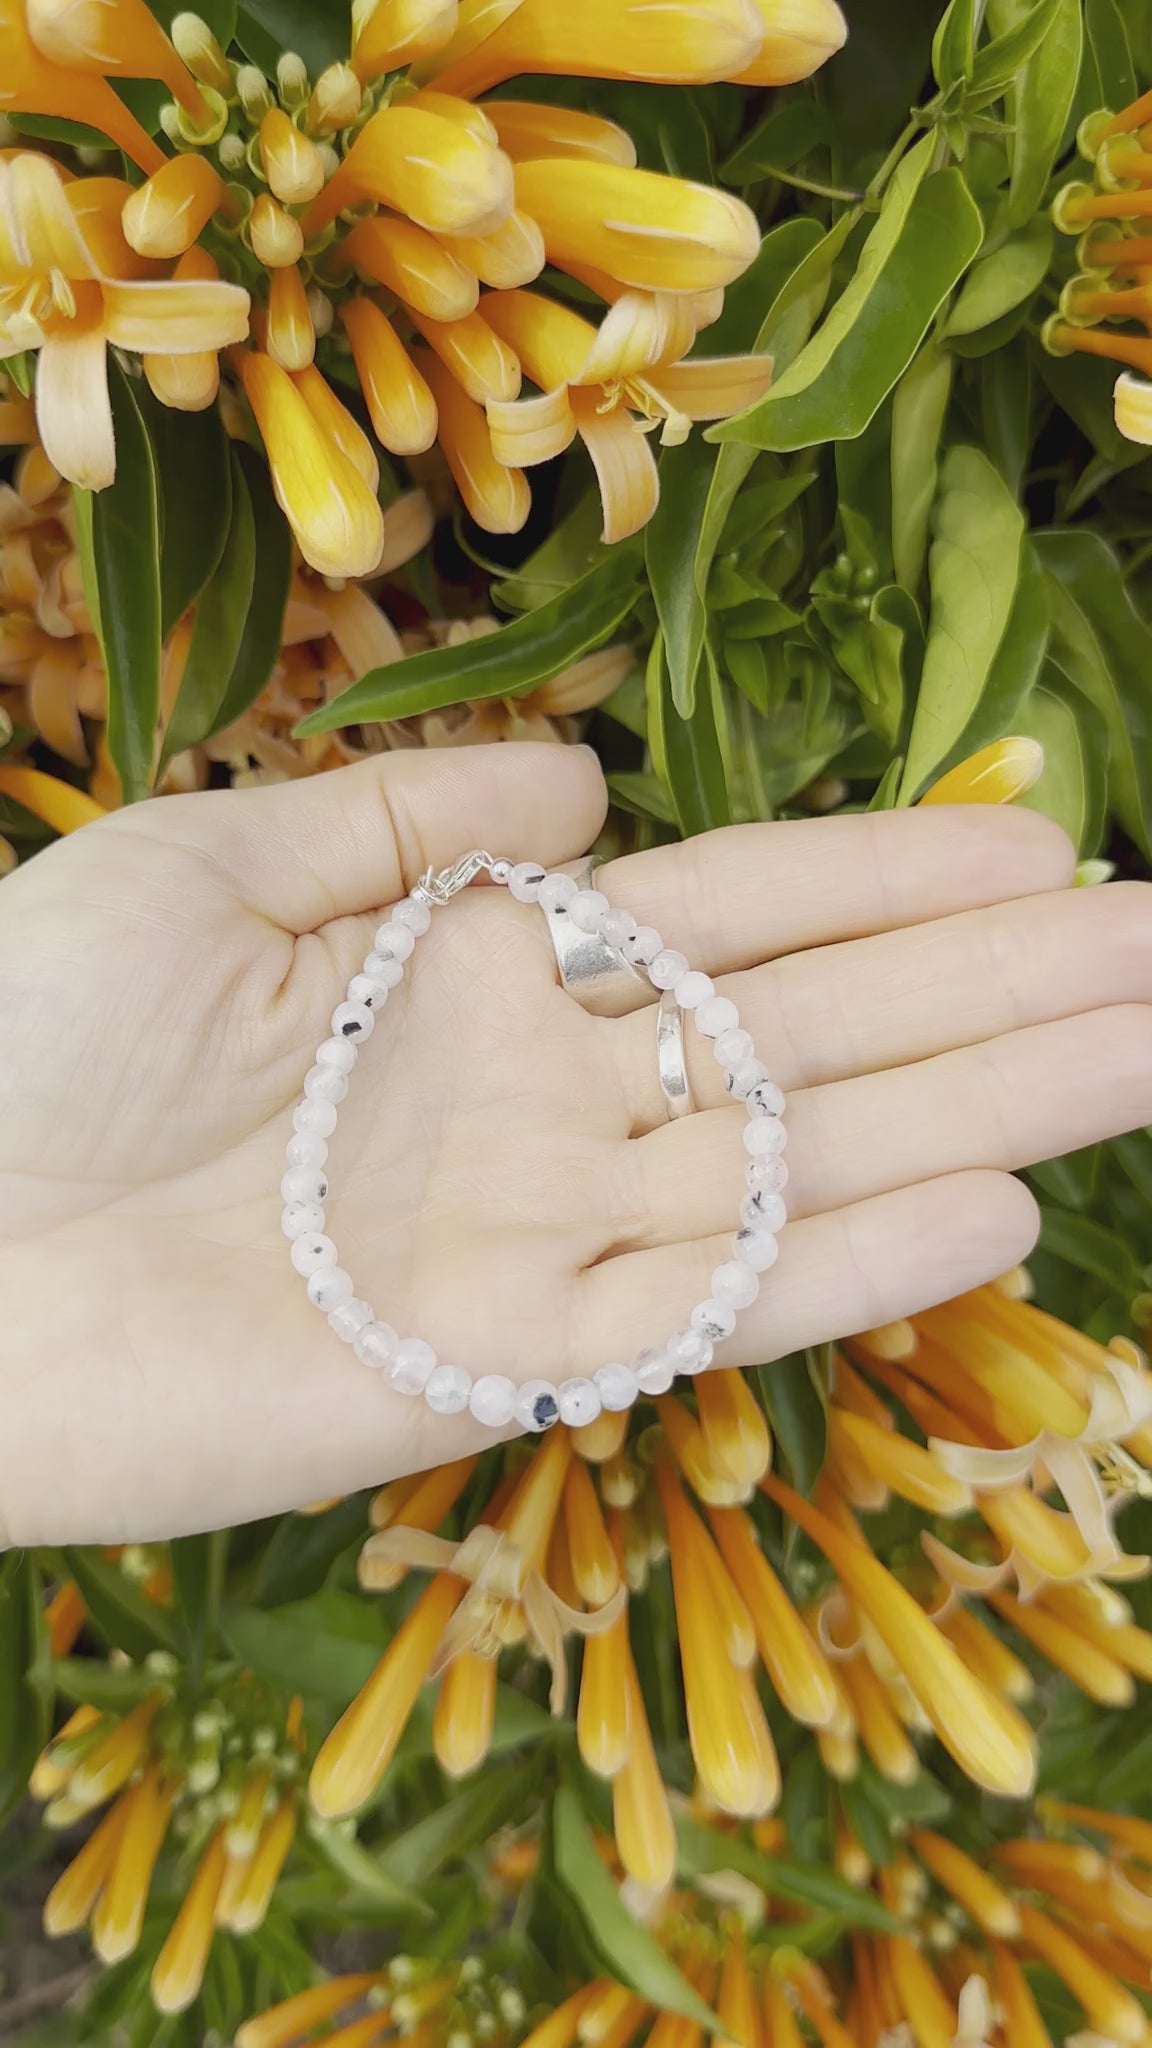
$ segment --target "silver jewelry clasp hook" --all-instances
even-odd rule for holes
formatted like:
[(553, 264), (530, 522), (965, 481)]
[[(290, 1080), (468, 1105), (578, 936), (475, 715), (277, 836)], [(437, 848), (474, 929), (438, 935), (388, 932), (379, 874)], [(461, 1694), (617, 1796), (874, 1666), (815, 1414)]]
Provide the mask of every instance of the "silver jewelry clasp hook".
[(480, 871), (492, 872), (496, 862), (486, 850), (474, 849), (437, 874), (430, 868), (410, 892), (414, 898), (442, 907), (472, 882)]

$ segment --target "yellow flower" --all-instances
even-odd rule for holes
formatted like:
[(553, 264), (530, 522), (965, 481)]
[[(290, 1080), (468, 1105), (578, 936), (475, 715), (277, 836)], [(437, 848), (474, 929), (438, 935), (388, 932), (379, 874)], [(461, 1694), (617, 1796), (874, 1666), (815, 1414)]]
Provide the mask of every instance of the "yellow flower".
[[(443, 89), (471, 97), (519, 74), (548, 74), (635, 79), (689, 85), (736, 77), (757, 62), (765, 40), (765, 22), (753, 0), (670, 0), (656, 11), (644, 0), (585, 0), (585, 5), (558, 10), (547, 0), (521, 0), (518, 6), (484, 10), (483, 6), (461, 9), (463, 34), (423, 69)], [(466, 52), (460, 45), (473, 39), (468, 30), (469, 13), (482, 16), (486, 11), (495, 16), (496, 25)]]
[(40, 818), (57, 832), (68, 833), (104, 815), (103, 808), (84, 792), (35, 769), (0, 762), (0, 796), (7, 796)]
[(685, 292), (707, 291), (730, 284), (748, 268), (759, 250), (759, 227), (750, 209), (733, 195), (708, 186), (636, 168), (571, 158), (519, 163), (515, 168), (515, 204), (538, 223), (549, 259), (563, 268), (591, 265), (627, 287)]
[(188, 2009), (200, 1991), (213, 1936), (216, 1906), (224, 1876), (226, 1857), (223, 1825), (217, 1828), (201, 1858), (173, 1924), (156, 1960), (150, 1982), (153, 2000), (160, 2012), (171, 2015)]
[(433, 232), (454, 235), (483, 235), (499, 228), (514, 206), (513, 170), (509, 160), (488, 136), (442, 113), (402, 102), (376, 112), (360, 131), (334, 175), (306, 209), (300, 221), (306, 238), (315, 237), (345, 206), (368, 200), (389, 208)]
[(1039, 743), (1025, 736), (999, 740), (959, 764), (930, 787), (919, 800), (920, 805), (963, 804), (1008, 804), (1035, 786), (1044, 770), (1044, 753)]
[[(245, 350), (236, 356), (237, 370), (264, 440), (275, 492), (307, 561), (323, 574), (341, 577), (371, 575), (379, 561), (383, 545), (383, 518), (373, 485), (339, 445), (327, 414), (321, 417), (310, 402), (316, 386), (302, 386), (268, 356)], [(316, 405), (327, 406), (317, 394)]]
[(69, 57), (65, 65), (51, 61), (30, 37), (24, 0), (0, 0), (0, 111), (61, 117), (95, 126), (123, 150), (146, 174), (156, 171), (166, 160), (161, 151), (103, 77), (79, 71)]
[(191, 150), (166, 162), (155, 174), (127, 196), (120, 216), (126, 242), (139, 254), (151, 258), (178, 257), (190, 248), (226, 197), (226, 186), (207, 158)]
[(208, 125), (212, 113), (197, 84), (144, 0), (116, 0), (111, 6), (104, 0), (25, 0), (28, 33), (43, 57), (70, 70), (105, 77), (152, 78), (163, 82), (195, 125)]
[(158, 1765), (152, 1764), (125, 1798), (127, 1807), (110, 1868), (92, 1918), (93, 1947), (102, 1962), (109, 1966), (135, 1951), (139, 1941), (154, 1866), (166, 1835), (176, 1789), (173, 1782), (165, 1780)]
[(103, 488), (115, 475), (115, 447), (106, 369), (107, 346), (166, 355), (213, 352), (245, 337), (248, 324), (248, 294), (239, 286), (190, 278), (166, 279), (140, 274), (151, 267), (123, 240), (118, 219), (129, 188), (112, 179), (66, 180), (55, 163), (35, 152), (17, 152), (0, 165), (0, 207), (11, 228), (0, 234), (0, 333), (6, 353), (37, 348), (36, 417), (43, 449), (60, 474), (88, 489)]
[(366, 0), (357, 0), (353, 8), (353, 36), (352, 64), (359, 79), (366, 85), (383, 73), (435, 56), (449, 41), (457, 27), (457, 0)]

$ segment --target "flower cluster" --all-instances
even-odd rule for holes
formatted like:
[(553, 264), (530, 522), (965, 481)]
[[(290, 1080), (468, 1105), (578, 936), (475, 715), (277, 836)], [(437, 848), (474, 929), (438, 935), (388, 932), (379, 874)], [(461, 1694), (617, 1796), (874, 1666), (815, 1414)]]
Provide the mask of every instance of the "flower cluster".
[(304, 2048), (304, 2044), (325, 2044), (325, 2048), (376, 2048), (376, 2044), (418, 2041), (421, 2048), (470, 2048), (473, 2043), (502, 2048), (522, 2038), (527, 2008), (521, 1991), (509, 1975), (490, 1966), (478, 1955), (451, 1963), (400, 1955), (381, 1970), (335, 1977), (306, 1990), (249, 2019), (237, 2032), (235, 2048)]
[(1054, 355), (1084, 354), (1126, 365), (1115, 387), (1115, 413), (1118, 430), (1131, 441), (1152, 444), (1152, 233), (1141, 231), (1152, 226), (1152, 94), (1147, 94), (1119, 113), (1095, 112), (1082, 122), (1078, 138), (1082, 154), (1093, 164), (1094, 182), (1076, 181), (1063, 187), (1054, 202), (1053, 217), (1061, 232), (1077, 236), (1077, 271), (1062, 291), (1058, 313), (1045, 324), (1043, 339)]

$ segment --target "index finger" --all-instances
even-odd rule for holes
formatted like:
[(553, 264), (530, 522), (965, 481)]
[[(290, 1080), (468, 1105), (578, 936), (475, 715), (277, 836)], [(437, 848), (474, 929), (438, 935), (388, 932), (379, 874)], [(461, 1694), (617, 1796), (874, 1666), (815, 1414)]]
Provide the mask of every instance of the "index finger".
[(608, 863), (596, 873), (595, 886), (644, 924), (658, 928), (666, 945), (684, 951), (692, 966), (712, 973), (738, 970), (802, 948), (894, 930), (969, 909), (1071, 886), (1077, 856), (1063, 831), (1039, 813), (995, 807), (934, 808), (731, 827)]

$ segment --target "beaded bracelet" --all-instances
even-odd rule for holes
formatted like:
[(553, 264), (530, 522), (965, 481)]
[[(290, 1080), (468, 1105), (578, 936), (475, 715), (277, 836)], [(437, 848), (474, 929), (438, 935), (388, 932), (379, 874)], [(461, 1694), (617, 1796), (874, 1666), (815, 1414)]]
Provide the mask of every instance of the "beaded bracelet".
[[(480, 1424), (540, 1432), (558, 1421), (582, 1427), (604, 1410), (624, 1411), (639, 1397), (665, 1393), (677, 1375), (695, 1375), (711, 1365), (715, 1347), (733, 1334), (738, 1313), (757, 1300), (760, 1278), (778, 1256), (776, 1234), (785, 1222), (784, 1097), (759, 1061), (733, 1001), (717, 994), (710, 976), (690, 969), (687, 958), (594, 889), (579, 889), (571, 876), (526, 860), (517, 864), (476, 849), (437, 876), (430, 870), (375, 933), (374, 947), (331, 1018), (331, 1034), (319, 1047), (294, 1116), (281, 1192), (285, 1206), (281, 1222), (295, 1268), (306, 1280), (309, 1299), (364, 1365), (379, 1370), (393, 1391), (423, 1398), (433, 1412), (452, 1416), (468, 1409)], [(328, 1146), (357, 1058), (436, 908), (444, 906), (483, 871), (523, 904), (537, 904), (547, 912), (562, 908), (579, 930), (598, 933), (632, 965), (645, 970), (655, 990), (669, 990), (712, 1045), (730, 1095), (746, 1105), (747, 1187), (730, 1259), (713, 1270), (710, 1294), (663, 1346), (644, 1349), (628, 1365), (612, 1363), (556, 1386), (537, 1378), (519, 1386), (506, 1376), (491, 1373), (474, 1380), (461, 1365), (441, 1363), (427, 1341), (402, 1337), (354, 1292), (352, 1277), (339, 1266), (336, 1245), (324, 1234)]]

